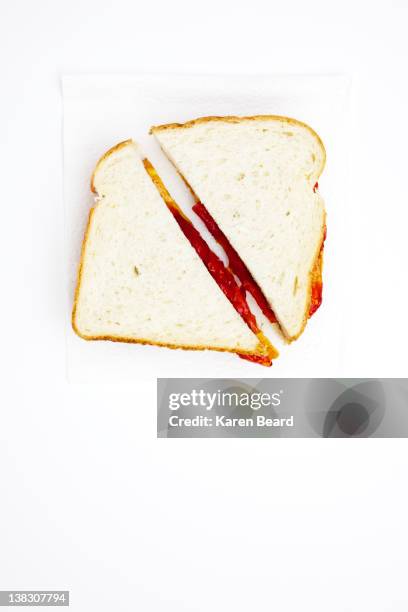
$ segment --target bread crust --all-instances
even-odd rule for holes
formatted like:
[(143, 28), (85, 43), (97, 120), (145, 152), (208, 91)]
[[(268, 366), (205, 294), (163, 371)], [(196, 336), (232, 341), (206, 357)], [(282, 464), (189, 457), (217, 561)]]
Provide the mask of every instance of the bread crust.
[[(261, 115), (250, 116), (209, 116), (201, 117), (182, 123), (174, 123), (152, 126), (149, 131), (150, 135), (160, 131), (183, 128), (181, 129), (187, 129), (199, 124), (215, 121), (227, 123), (238, 123), (262, 120), (278, 121), (304, 128), (315, 138), (322, 152), (322, 161), (316, 173), (316, 181), (318, 181), (326, 165), (326, 151), (323, 143), (319, 135), (307, 124), (294, 118), (276, 115)], [(309, 297), (304, 314), (300, 331), (295, 336), (288, 336), (283, 330), (278, 320), (279, 328), (284, 338), (290, 343), (298, 338), (303, 332), (309, 318), (309, 312), (312, 299), (312, 286), (315, 275), (322, 277), (323, 263), (323, 254), (321, 254), (322, 246), (324, 241), (326, 228), (326, 211), (324, 211), (324, 221), (321, 232), (321, 236), (317, 246), (316, 251), (311, 268), (308, 275), (309, 281), (308, 293)], [(176, 167), (177, 171), (196, 199), (199, 200), (185, 178)]]
[(112, 147), (101, 156), (97, 163), (91, 176), (90, 185), (91, 192), (97, 195), (97, 192), (94, 183), (95, 176), (101, 165), (103, 161), (104, 161), (111, 155), (121, 149), (134, 143), (131, 138), (123, 141)]
[[(81, 339), (89, 341), (107, 341), (156, 346), (173, 349), (192, 350), (214, 350), (220, 352), (227, 352), (242, 355), (265, 357), (275, 358), (278, 354), (274, 348), (272, 353), (267, 344), (263, 342), (264, 336), (260, 334), (259, 339), (259, 343), (254, 351), (249, 351), (242, 349), (233, 349), (226, 347), (215, 347), (203, 345), (187, 345), (167, 343), (155, 342), (151, 340), (142, 338), (138, 339), (127, 337), (104, 335), (99, 336), (85, 335), (79, 329), (76, 321), (78, 301), (81, 289), (85, 256), (96, 206), (93, 206), (90, 210), (82, 244), (73, 303), (71, 322), (73, 330)], [(117, 151), (134, 143), (130, 138), (114, 146), (101, 156), (96, 165), (92, 175), (90, 184), (92, 193), (98, 195), (94, 183), (95, 176), (101, 165), (104, 160)], [(166, 200), (164, 193), (160, 193), (165, 204)], [(171, 197), (163, 185), (163, 189), (170, 199)], [(147, 159), (147, 163), (151, 166)]]

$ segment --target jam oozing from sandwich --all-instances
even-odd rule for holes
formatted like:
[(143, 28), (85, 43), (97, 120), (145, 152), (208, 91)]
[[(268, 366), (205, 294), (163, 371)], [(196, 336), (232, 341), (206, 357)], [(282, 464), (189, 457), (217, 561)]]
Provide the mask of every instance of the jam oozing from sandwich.
[(210, 248), (198, 231), (179, 209), (173, 206), (169, 206), (170, 210), (184, 234), (224, 293), (250, 328), (256, 335), (259, 331), (255, 317), (250, 310), (245, 297), (242, 292), (232, 273), (219, 258)]
[(210, 248), (198, 231), (184, 215), (178, 207), (168, 203), (168, 207), (186, 237), (201, 259), (216, 282), (237, 311), (253, 332), (261, 339), (263, 344), (268, 347), (268, 355), (252, 355), (238, 353), (238, 356), (243, 359), (269, 367), (272, 365), (272, 359), (278, 355), (263, 335), (258, 326), (256, 320), (249, 307), (244, 293), (238, 284), (233, 274)]
[(268, 367), (272, 365), (272, 363), (271, 358), (267, 356), (243, 354), (237, 354), (240, 358), (251, 362), (260, 364)]
[(193, 207), (194, 212), (198, 215), (214, 238), (224, 250), (228, 258), (229, 266), (233, 274), (239, 278), (243, 292), (249, 292), (255, 300), (263, 313), (271, 323), (275, 323), (277, 320), (274, 313), (260, 288), (244, 263), (225, 235), (221, 230), (214, 219), (202, 203), (198, 202)]
[[(158, 190), (162, 198), (178, 224), (181, 230), (201, 259), (216, 282), (242, 318), (257, 337), (265, 353), (256, 355), (236, 353), (243, 359), (269, 367), (273, 364), (271, 360), (277, 357), (278, 353), (258, 327), (256, 320), (247, 303), (245, 290), (237, 282), (232, 269), (226, 267), (222, 261), (210, 248), (199, 232), (174, 201), (165, 187), (153, 166), (148, 160), (144, 158), (143, 163), (147, 172)], [(238, 254), (236, 258), (240, 261)]]
[(318, 309), (322, 303), (322, 283), (313, 283), (311, 293), (311, 302), (309, 310), (309, 319)]
[(318, 310), (322, 303), (322, 297), (323, 285), (322, 274), (323, 260), (324, 244), (326, 237), (327, 229), (325, 225), (324, 229), (324, 233), (319, 255), (315, 263), (312, 273), (311, 298), (311, 302), (309, 310), (309, 318)]

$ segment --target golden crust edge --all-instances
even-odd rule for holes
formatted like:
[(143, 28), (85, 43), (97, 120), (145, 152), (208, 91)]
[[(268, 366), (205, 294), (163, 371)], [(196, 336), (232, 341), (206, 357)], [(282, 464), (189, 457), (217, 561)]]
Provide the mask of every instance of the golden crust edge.
[(101, 336), (86, 336), (80, 332), (73, 326), (75, 333), (82, 339), (88, 341), (108, 341), (122, 343), (146, 345), (172, 349), (200, 351), (209, 350), (220, 352), (226, 352), (239, 355), (246, 355), (258, 357), (268, 357), (264, 352), (260, 353), (256, 352), (237, 349), (233, 349), (225, 347), (215, 347), (203, 345), (183, 345), (177, 344), (156, 342), (148, 339), (137, 339), (126, 337), (105, 335)]
[(96, 164), (93, 172), (91, 176), (90, 185), (91, 192), (97, 195), (97, 192), (94, 183), (95, 176), (101, 165), (104, 161), (114, 153), (121, 149), (127, 146), (135, 144), (132, 139), (128, 139), (115, 145), (109, 149), (101, 156)]
[[(146, 345), (185, 350), (213, 350), (219, 352), (226, 352), (245, 355), (263, 357), (268, 355), (265, 351), (266, 346), (260, 339), (258, 344), (254, 351), (250, 351), (236, 348), (235, 349), (224, 347), (214, 347), (203, 345), (181, 345), (177, 344), (156, 342), (146, 339), (137, 339), (125, 337), (105, 335), (101, 336), (89, 336), (82, 333), (79, 329), (76, 322), (77, 308), (82, 282), (84, 263), (88, 241), (91, 229), (94, 214), (96, 207), (92, 206), (89, 212), (88, 219), (81, 247), (81, 251), (74, 294), (73, 306), (71, 316), (71, 326), (76, 335), (82, 339), (88, 341), (107, 341)], [(91, 192), (97, 195), (94, 185), (94, 178), (102, 162), (115, 152), (134, 143), (132, 139), (128, 139), (119, 143), (112, 147), (101, 156), (96, 165), (91, 177)], [(274, 350), (274, 354), (269, 356), (272, 359), (278, 356), (277, 350), (271, 346)], [(171, 197), (162, 183), (165, 192)], [(165, 205), (166, 201), (161, 193)], [(145, 158), (148, 163), (153, 167), (147, 159)]]
[[(180, 128), (187, 129), (195, 125), (212, 121), (220, 121), (230, 123), (238, 123), (246, 121), (261, 120), (268, 120), (281, 121), (292, 125), (296, 125), (307, 129), (317, 141), (322, 151), (322, 161), (316, 173), (316, 181), (318, 181), (324, 170), (326, 163), (326, 151), (323, 142), (318, 134), (307, 124), (296, 119), (284, 116), (274, 115), (255, 115), (253, 116), (211, 116), (201, 117), (182, 123), (176, 123), (164, 124), (157, 126), (152, 126), (149, 131), (149, 134), (155, 134), (155, 132)], [(320, 239), (317, 244), (317, 249), (310, 269), (308, 275), (309, 278), (308, 299), (302, 321), (301, 327), (298, 333), (292, 336), (286, 333), (278, 320), (278, 327), (286, 341), (290, 343), (298, 339), (305, 329), (309, 318), (309, 312), (312, 299), (312, 291), (313, 273), (315, 266), (320, 264), (320, 272), (322, 275), (323, 263), (323, 258), (321, 258), (321, 263), (318, 264), (320, 253), (324, 239), (326, 223), (326, 211), (324, 206), (323, 211), (323, 223), (321, 231)], [(199, 199), (186, 179), (172, 161), (168, 158), (195, 198)]]

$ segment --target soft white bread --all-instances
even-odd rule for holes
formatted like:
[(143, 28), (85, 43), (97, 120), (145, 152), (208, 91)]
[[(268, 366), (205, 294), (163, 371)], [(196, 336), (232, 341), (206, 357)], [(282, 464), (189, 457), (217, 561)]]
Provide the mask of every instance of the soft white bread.
[(222, 350), (252, 355), (263, 355), (266, 350), (226, 298), (182, 233), (146, 171), (137, 145), (130, 140), (113, 147), (99, 162), (93, 175), (93, 190), (99, 197), (90, 215), (88, 227), (84, 241), (72, 319), (74, 329), (83, 339), (94, 340), (101, 339), (162, 345), (178, 348)]
[(273, 116), (251, 117), (207, 117), (185, 123), (153, 127), (151, 131), (199, 200), (203, 203), (245, 263), (270, 304), (286, 337), (291, 340), (297, 338), (304, 329), (309, 313), (313, 267), (317, 264), (324, 234), (325, 214), (323, 199), (313, 189), (325, 165), (325, 151), (321, 140), (313, 130), (304, 124), (289, 118)]

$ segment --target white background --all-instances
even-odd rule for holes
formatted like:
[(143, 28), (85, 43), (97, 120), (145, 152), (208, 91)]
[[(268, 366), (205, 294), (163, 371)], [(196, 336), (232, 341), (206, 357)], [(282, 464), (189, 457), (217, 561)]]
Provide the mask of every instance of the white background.
[(407, 50), (408, 4), (402, 0), (382, 2), (220, 2), (79, 2), (70, 1), (2, 2), (0, 20), (1, 68), (2, 268), (3, 380), (0, 423), (0, 589), (70, 589), (73, 611), (260, 611), (403, 612), (407, 611), (406, 566), (408, 561), (406, 469), (408, 455), (406, 441), (222, 440), (155, 440), (155, 380), (145, 379), (134, 385), (67, 385), (65, 374), (65, 282), (60, 73), (206, 72), (351, 73), (353, 77), (350, 158), (351, 201), (347, 264), (349, 268), (347, 350), (351, 376), (406, 376), (407, 246)]

